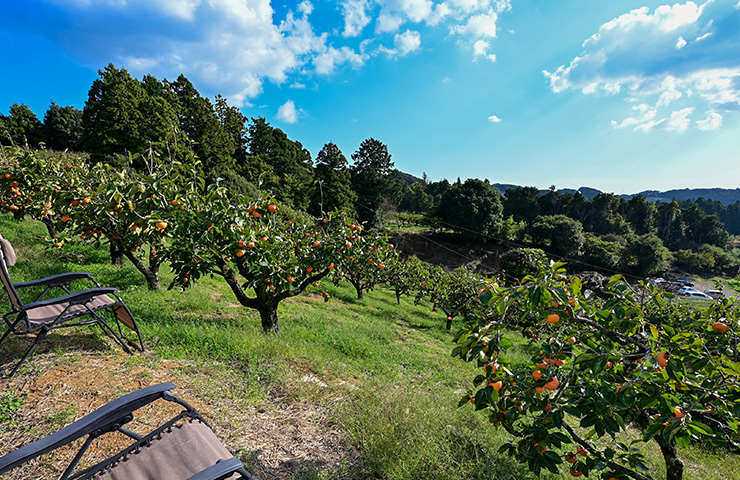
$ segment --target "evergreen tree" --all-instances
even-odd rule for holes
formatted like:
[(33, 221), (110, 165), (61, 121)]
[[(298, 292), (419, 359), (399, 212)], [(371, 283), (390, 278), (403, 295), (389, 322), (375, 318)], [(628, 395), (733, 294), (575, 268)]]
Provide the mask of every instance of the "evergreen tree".
[(44, 117), (44, 121), (42, 129), (43, 135), (43, 140), (48, 148), (55, 150), (63, 150), (80, 151), (80, 141), (82, 134), (82, 111), (72, 106), (63, 107), (59, 106), (52, 102)]
[(330, 142), (326, 144), (317, 155), (314, 173), (315, 182), (310, 204), (310, 213), (318, 216), (325, 212), (330, 212), (336, 210), (347, 212), (352, 215), (354, 211), (354, 203), (356, 199), (356, 194), (351, 188), (351, 176), (347, 160), (336, 144)]
[(532, 223), (536, 217), (540, 215), (540, 191), (535, 187), (517, 187), (506, 190), (503, 202), (503, 213), (505, 218), (513, 217), (514, 221), (524, 221), (528, 224)]
[(4, 116), (0, 115), (0, 144), (9, 145), (13, 144), (18, 145), (29, 145), (33, 147), (37, 147), (42, 138), (41, 135), (41, 124), (36, 116), (28, 105), (15, 103), (10, 107), (8, 116)]
[(357, 195), (357, 211), (359, 220), (364, 223), (371, 223), (376, 227), (382, 227), (382, 210), (396, 207), (400, 201), (403, 191), (403, 184), (399, 179), (390, 155), (385, 144), (373, 138), (369, 138), (361, 143), (360, 147), (352, 156), (353, 164), (351, 168), (352, 188)]
[(654, 203), (650, 202), (642, 195), (638, 194), (630, 199), (627, 203), (626, 210), (626, 218), (636, 233), (640, 235), (657, 232), (656, 218), (657, 214), (657, 208)]
[(503, 209), (498, 191), (479, 179), (467, 179), (464, 184), (455, 183), (443, 194), (437, 214), (446, 226), (461, 233), (462, 235), (471, 239), (484, 239), (498, 234), (502, 226), (502, 213)]
[(212, 178), (218, 177), (221, 172), (234, 169), (235, 164), (231, 155), (234, 151), (233, 139), (230, 139), (222, 127), (219, 117), (209, 99), (202, 97), (194, 86), (184, 75), (180, 75), (175, 82), (165, 83), (169, 90), (174, 93), (177, 99), (176, 109), (180, 132), (186, 136), (195, 155), (200, 159), (205, 174)]
[[(300, 142), (290, 140), (282, 130), (271, 126), (265, 119), (260, 117), (253, 120), (249, 127), (248, 152), (252, 157), (257, 157), (270, 168), (266, 169), (254, 158), (251, 165), (255, 171), (271, 170), (274, 174), (275, 183), (265, 182), (265, 187), (271, 189), (282, 200), (296, 208), (307, 209), (312, 188), (313, 174), (311, 154), (304, 148)], [(251, 182), (255, 180), (248, 178)]]
[(99, 72), (99, 78), (94, 81), (88, 93), (88, 99), (83, 110), (82, 123), (83, 131), (81, 141), (83, 150), (95, 155), (120, 155), (145, 151), (150, 141), (158, 140), (144, 137), (142, 130), (144, 119), (140, 108), (146, 94), (140, 83), (123, 68), (117, 69), (112, 63)]

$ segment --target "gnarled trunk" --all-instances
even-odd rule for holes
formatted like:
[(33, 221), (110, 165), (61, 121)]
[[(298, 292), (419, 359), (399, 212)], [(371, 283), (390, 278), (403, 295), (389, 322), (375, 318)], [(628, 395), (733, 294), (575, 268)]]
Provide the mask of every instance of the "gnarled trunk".
[(682, 480), (684, 464), (682, 460), (677, 456), (676, 445), (672, 439), (670, 442), (666, 443), (660, 434), (653, 437), (660, 447), (666, 466), (666, 480)]
[(134, 252), (129, 251), (125, 251), (124, 254), (132, 263), (144, 276), (147, 282), (148, 289), (151, 291), (156, 291), (160, 290), (159, 271), (159, 267), (162, 262), (158, 259), (154, 259), (150, 260), (148, 268), (144, 263), (144, 262), (135, 255)]
[(118, 244), (115, 242), (110, 242), (110, 255), (112, 264), (118, 266), (124, 266), (124, 255)]
[(269, 303), (264, 303), (257, 308), (260, 314), (263, 332), (268, 333), (279, 333), (278, 313), (277, 308), (277, 303), (273, 304)]

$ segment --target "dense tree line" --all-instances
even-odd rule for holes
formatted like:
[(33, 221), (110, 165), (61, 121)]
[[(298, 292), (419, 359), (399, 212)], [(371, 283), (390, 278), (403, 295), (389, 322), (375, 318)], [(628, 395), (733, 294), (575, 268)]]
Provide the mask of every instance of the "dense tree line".
[(550, 254), (571, 261), (573, 267), (645, 276), (658, 274), (672, 267), (694, 272), (733, 272), (738, 267), (738, 257), (731, 253), (729, 242), (735, 216), (740, 220), (740, 202), (726, 206), (704, 199), (652, 203), (640, 194), (627, 200), (612, 194), (600, 193), (590, 200), (580, 193), (561, 193), (552, 188), (544, 193), (534, 187), (509, 188), (502, 196), (488, 181), (477, 180), (428, 182), (423, 180), (406, 187), (399, 209), (425, 214), (442, 225), (472, 239), (481, 239), (494, 242), (509, 241), (523, 246), (542, 248)]
[(61, 107), (52, 102), (42, 121), (24, 104), (12, 104), (7, 115), (0, 115), (0, 144), (37, 146), (88, 153), (93, 162), (144, 169), (146, 156), (138, 155), (153, 149), (185, 163), (195, 160), (198, 173), (211, 183), (220, 182), (236, 194), (259, 196), (260, 192), (269, 192), (288, 205), (318, 215), (338, 210), (357, 217), (362, 223), (381, 228), (388, 213), (397, 210), (423, 214), (431, 224), (451, 229), (472, 241), (512, 241), (524, 246), (542, 248), (550, 254), (578, 261), (586, 267), (648, 276), (666, 269), (672, 260), (676, 267), (694, 271), (720, 271), (737, 267), (737, 259), (727, 249), (730, 234), (740, 234), (740, 202), (724, 206), (721, 202), (702, 199), (654, 203), (639, 195), (628, 200), (603, 192), (588, 200), (581, 192), (559, 192), (553, 187), (544, 193), (534, 187), (509, 188), (503, 195), (486, 180), (474, 179), (430, 182), (425, 173), (421, 179), (397, 171), (385, 144), (371, 137), (361, 143), (349, 162), (339, 147), (329, 141), (315, 157), (299, 142), (291, 139), (281, 129), (273, 127), (263, 118), (248, 118), (219, 95), (213, 101), (202, 96), (183, 74), (173, 81), (147, 75), (139, 80), (111, 64), (101, 70), (89, 90), (85, 108)]
[(317, 214), (336, 210), (357, 215), (362, 221), (379, 225), (384, 212), (395, 210), (401, 199), (403, 187), (385, 144), (373, 138), (364, 141), (352, 156), (353, 164), (349, 164), (345, 156), (334, 143), (327, 143), (318, 155), (314, 166), (311, 154), (300, 142), (292, 140), (280, 129), (272, 126), (263, 118), (248, 118), (219, 95), (214, 102), (202, 96), (183, 74), (174, 81), (161, 80), (147, 74), (140, 80), (132, 77), (126, 69), (109, 64), (92, 84), (84, 108), (61, 107), (52, 102), (42, 122), (26, 104), (12, 104), (7, 115), (0, 115), (0, 144), (29, 146), (89, 153), (92, 161), (121, 166), (131, 163), (134, 168), (145, 169), (141, 155), (156, 145), (160, 152), (185, 162), (196, 159), (199, 174), (211, 182), (220, 181), (236, 194), (256, 195), (261, 191), (270, 192), (291, 206)]

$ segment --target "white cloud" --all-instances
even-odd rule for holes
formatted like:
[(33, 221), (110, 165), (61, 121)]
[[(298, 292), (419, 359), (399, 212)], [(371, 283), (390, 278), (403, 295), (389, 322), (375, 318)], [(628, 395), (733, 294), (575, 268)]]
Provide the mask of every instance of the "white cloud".
[(304, 0), (298, 7), (298, 11), (303, 14), (303, 15), (308, 16), (312, 13), (313, 9), (313, 5), (308, 0)]
[(392, 14), (386, 13), (381, 13), (377, 19), (376, 32), (380, 33), (393, 32), (397, 31), (403, 22), (404, 20), (400, 17)]
[(401, 34), (397, 34), (394, 38), (394, 43), (399, 54), (399, 55), (403, 56), (416, 50), (421, 46), (421, 38), (419, 32), (407, 30)]
[(421, 44), (421, 38), (419, 32), (407, 30), (400, 34), (396, 34), (394, 37), (394, 48), (390, 49), (382, 46), (378, 47), (378, 52), (382, 53), (390, 57), (404, 56), (414, 51), (418, 50)]
[[(232, 105), (243, 106), (262, 93), (264, 83), (286, 84), (293, 88), (306, 82), (306, 76), (335, 74), (342, 66), (361, 67), (371, 56), (382, 54), (399, 57), (421, 50), (421, 28), (437, 28), (451, 33), (455, 42), (472, 52), (474, 58), (495, 61), (494, 43), (500, 13), (512, 8), (509, 0), (341, 0), (336, 4), (342, 19), (329, 26), (315, 20), (316, 11), (328, 5), (312, 0), (297, 0), (290, 9), (274, 11), (272, 0), (36, 0), (53, 5), (58, 15), (42, 16), (33, 22), (35, 3), (17, 9), (7, 21), (44, 37), (86, 65), (104, 65), (110, 62), (126, 68), (134, 75), (152, 74), (160, 78), (175, 78), (181, 73), (188, 77), (204, 95), (223, 94)], [(690, 44), (697, 37), (684, 36)]]
[(685, 131), (689, 126), (691, 122), (688, 117), (693, 112), (694, 108), (690, 107), (686, 108), (672, 112), (668, 120), (665, 128), (668, 130), (679, 131)]
[(713, 130), (721, 127), (723, 118), (722, 115), (715, 112), (709, 112), (706, 119), (700, 120), (696, 122), (696, 127), (700, 130)]
[[(626, 95), (631, 102), (654, 104), (657, 120), (639, 121), (635, 124), (644, 130), (665, 129), (679, 131), (689, 128), (687, 108), (734, 111), (740, 110), (740, 57), (737, 53), (737, 45), (740, 40), (740, 11), (727, 0), (709, 0), (699, 5), (691, 1), (680, 4), (659, 6), (653, 13), (646, 7), (634, 10), (603, 24), (597, 33), (583, 42), (584, 51), (567, 65), (562, 65), (552, 72), (543, 72), (555, 93), (570, 89), (579, 90), (585, 94)], [(661, 113), (660, 110), (681, 99), (684, 109)], [(632, 116), (621, 122), (612, 122), (617, 127), (629, 126), (636, 117)], [(715, 116), (704, 123), (694, 122), (695, 127), (715, 125)]]
[(369, 5), (367, 0), (346, 0), (342, 3), (341, 7), (344, 17), (344, 30), (342, 34), (345, 37), (355, 37), (359, 35), (365, 27), (370, 23), (371, 19), (368, 14)]
[(502, 119), (495, 115), (492, 115), (488, 117), (488, 121), (491, 123), (498, 123), (502, 121)]
[(492, 11), (490, 12), (471, 16), (467, 20), (465, 24), (453, 26), (450, 32), (457, 34), (468, 34), (476, 38), (480, 38), (485, 37), (492, 38), (496, 37), (498, 14)]
[(288, 101), (279, 107), (277, 114), (277, 118), (287, 123), (293, 124), (297, 122), (299, 118), (299, 116), (303, 114), (302, 110), (296, 108), (295, 104), (292, 100), (288, 100)]
[(313, 58), (313, 64), (317, 73), (326, 75), (334, 73), (336, 67), (345, 63), (350, 63), (353, 67), (358, 67), (364, 64), (364, 56), (355, 52), (349, 48), (344, 46), (338, 49), (333, 47), (329, 47), (321, 53), (317, 55)]
[(479, 40), (474, 43), (473, 48), (474, 58), (476, 59), (482, 57), (491, 61), (492, 62), (496, 62), (496, 55), (488, 53), (490, 48), (490, 43), (484, 40)]

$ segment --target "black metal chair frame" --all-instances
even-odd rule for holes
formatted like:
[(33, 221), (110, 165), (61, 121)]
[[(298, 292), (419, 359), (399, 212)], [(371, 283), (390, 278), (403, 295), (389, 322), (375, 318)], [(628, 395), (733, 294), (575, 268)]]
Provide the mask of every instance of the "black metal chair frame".
[[(35, 340), (7, 377), (12, 377), (50, 331), (61, 328), (96, 324), (126, 352), (132, 354), (130, 347), (144, 351), (144, 346), (140, 331), (134, 317), (119, 296), (116, 288), (102, 288), (90, 273), (84, 272), (65, 273), (37, 280), (11, 284), (4, 255), (0, 249), (0, 272), (8, 281), (5, 287), (11, 299), (12, 311), (2, 316), (9, 329), (0, 338), (0, 344), (12, 333), (18, 335), (36, 334)], [(53, 322), (35, 324), (30, 321), (26, 312), (38, 308), (55, 305), (56, 304), (68, 304)], [(116, 314), (117, 309), (123, 309), (138, 337), (138, 344), (126, 337), (122, 330), (121, 322)], [(46, 287), (31, 303), (23, 303), (16, 290), (29, 287)], [(101, 294), (115, 297), (116, 303), (95, 308), (88, 304)], [(73, 281), (85, 279), (91, 281), (96, 287), (73, 292), (69, 288)], [(111, 326), (98, 312), (112, 307), (116, 318), (116, 330)], [(60, 288), (67, 294), (61, 297), (43, 300), (45, 296), (54, 288)], [(68, 313), (69, 308), (79, 305), (85, 307), (76, 312)], [(13, 302), (13, 295), (18, 300), (19, 306)], [(85, 319), (78, 318), (86, 315)]]
[[(69, 464), (59, 480), (88, 480), (121, 462), (127, 461), (141, 450), (155, 442), (180, 422), (187, 421), (199, 421), (211, 428), (198, 411), (186, 402), (171, 393), (175, 386), (171, 383), (165, 383), (144, 388), (121, 397), (101, 407), (77, 421), (46, 437), (0, 457), (0, 475), (24, 464), (35, 458), (87, 436), (85, 441)], [(185, 410), (171, 420), (143, 437), (123, 426), (133, 420), (135, 411), (160, 399), (181, 405)], [(120, 432), (136, 441), (130, 446), (103, 461), (83, 470), (74, 472), (84, 455), (95, 439), (111, 432)], [(258, 480), (245, 470), (243, 463), (236, 457), (218, 461), (213, 465), (190, 477), (186, 480), (222, 480), (238, 473), (242, 479)], [(192, 455), (198, 455), (197, 451)]]

